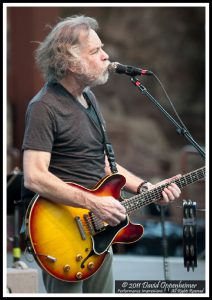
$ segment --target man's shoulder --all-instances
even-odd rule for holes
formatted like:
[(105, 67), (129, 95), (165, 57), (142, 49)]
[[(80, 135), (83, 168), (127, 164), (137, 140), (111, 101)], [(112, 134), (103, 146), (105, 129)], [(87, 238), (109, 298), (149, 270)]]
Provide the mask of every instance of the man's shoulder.
[(56, 104), (57, 106), (58, 98), (59, 98), (56, 92), (52, 86), (47, 83), (37, 92), (37, 93), (29, 102), (28, 107), (41, 106), (48, 106), (49, 108), (53, 108)]

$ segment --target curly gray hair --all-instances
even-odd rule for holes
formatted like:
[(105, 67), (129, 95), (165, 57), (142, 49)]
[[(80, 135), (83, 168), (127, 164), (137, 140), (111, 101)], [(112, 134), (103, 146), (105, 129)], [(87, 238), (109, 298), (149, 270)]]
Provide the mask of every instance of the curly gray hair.
[(82, 15), (78, 16), (74, 16), (68, 17), (59, 22), (51, 31), (44, 40), (35, 51), (35, 58), (38, 65), (44, 77), (48, 81), (55, 80), (59, 80), (65, 77), (67, 74), (70, 66), (78, 63), (77, 54), (76, 50), (79, 46), (79, 34), (82, 29), (85, 31), (89, 32), (90, 29), (97, 31), (98, 27), (98, 23), (94, 18), (88, 17)]

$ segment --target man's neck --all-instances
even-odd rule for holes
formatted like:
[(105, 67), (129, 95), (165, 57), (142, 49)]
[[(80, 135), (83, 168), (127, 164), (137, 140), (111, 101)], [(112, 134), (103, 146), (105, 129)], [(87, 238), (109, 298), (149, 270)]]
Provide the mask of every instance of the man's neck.
[(77, 80), (72, 76), (69, 76), (59, 81), (61, 85), (77, 99), (83, 106), (87, 108), (89, 106), (84, 98), (83, 94), (82, 94), (85, 87), (84, 84), (82, 87), (79, 83), (79, 81), (75, 81)]
[(79, 81), (77, 82), (74, 76), (69, 76), (65, 78), (64, 78), (59, 81), (61, 85), (63, 85), (65, 89), (69, 91), (71, 94), (77, 98), (77, 97), (81, 96), (83, 91), (85, 87), (80, 85)]

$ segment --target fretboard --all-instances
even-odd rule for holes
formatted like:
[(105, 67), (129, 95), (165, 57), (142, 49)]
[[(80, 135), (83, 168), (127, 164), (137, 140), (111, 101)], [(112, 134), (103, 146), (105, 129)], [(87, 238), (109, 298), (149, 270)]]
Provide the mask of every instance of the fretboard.
[[(162, 197), (162, 193), (163, 189), (169, 185), (170, 185), (170, 182), (167, 184), (165, 184), (157, 187), (151, 190), (132, 197), (121, 202), (121, 203), (126, 209), (127, 213), (129, 213), (134, 211), (144, 206), (148, 205), (157, 201), (161, 199)], [(174, 183), (181, 189), (188, 185), (205, 178), (205, 167), (201, 168), (191, 172), (184, 175), (178, 179), (171, 181), (173, 183)]]

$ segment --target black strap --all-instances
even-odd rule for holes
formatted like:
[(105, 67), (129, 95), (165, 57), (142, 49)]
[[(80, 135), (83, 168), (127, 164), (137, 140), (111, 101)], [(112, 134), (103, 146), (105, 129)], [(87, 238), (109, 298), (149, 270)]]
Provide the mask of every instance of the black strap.
[(106, 155), (107, 155), (110, 166), (111, 172), (113, 173), (117, 173), (118, 171), (116, 166), (115, 157), (112, 145), (109, 141), (106, 130), (101, 119), (100, 115), (97, 110), (93, 102), (94, 101), (94, 97), (92, 93), (89, 89), (85, 92), (83, 93), (88, 103), (88, 104), (92, 105), (93, 108), (98, 120), (103, 137), (103, 141)]

